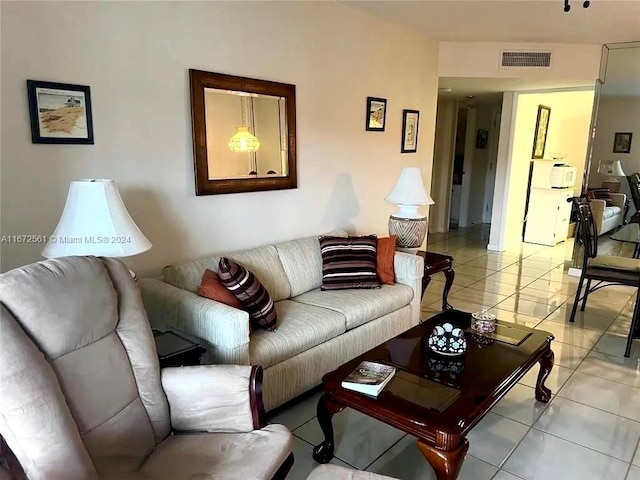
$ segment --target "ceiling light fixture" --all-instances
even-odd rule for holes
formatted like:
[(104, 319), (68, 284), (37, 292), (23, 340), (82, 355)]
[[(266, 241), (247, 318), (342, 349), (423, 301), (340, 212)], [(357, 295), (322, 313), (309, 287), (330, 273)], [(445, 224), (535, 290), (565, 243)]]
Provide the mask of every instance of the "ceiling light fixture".
[[(569, 12), (571, 9), (571, 5), (569, 4), (569, 0), (564, 0), (564, 12)], [(585, 8), (585, 9), (589, 7), (591, 3), (589, 0), (585, 0), (583, 3), (583, 8)]]

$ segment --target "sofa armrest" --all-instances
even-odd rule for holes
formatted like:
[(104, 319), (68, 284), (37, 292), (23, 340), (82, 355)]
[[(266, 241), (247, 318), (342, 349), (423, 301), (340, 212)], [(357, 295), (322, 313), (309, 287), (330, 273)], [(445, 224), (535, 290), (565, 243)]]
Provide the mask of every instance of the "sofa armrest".
[(207, 365), (206, 366), (172, 367), (162, 369), (161, 374), (162, 384), (169, 404), (172, 428), (177, 431), (238, 432), (249, 432), (266, 426), (264, 408), (262, 402), (262, 368), (257, 366)]
[(249, 316), (247, 312), (200, 296), (194, 293), (173, 286), (165, 282), (155, 279), (139, 279), (139, 285), (144, 305), (151, 324), (155, 326), (161, 326), (168, 325), (202, 339), (216, 347), (227, 349), (234, 349), (249, 343)]
[(604, 209), (606, 206), (605, 200), (595, 199), (590, 199), (590, 205), (597, 234), (599, 235), (602, 230), (602, 227), (604, 219)]
[(626, 200), (626, 194), (622, 193), (612, 193), (610, 194), (612, 201), (613, 205), (620, 207), (623, 211), (625, 206)]
[(394, 258), (394, 271), (396, 278), (399, 283), (406, 283), (401, 280), (419, 280), (423, 277), (424, 271), (424, 261), (422, 257), (418, 255), (400, 252), (396, 252)]

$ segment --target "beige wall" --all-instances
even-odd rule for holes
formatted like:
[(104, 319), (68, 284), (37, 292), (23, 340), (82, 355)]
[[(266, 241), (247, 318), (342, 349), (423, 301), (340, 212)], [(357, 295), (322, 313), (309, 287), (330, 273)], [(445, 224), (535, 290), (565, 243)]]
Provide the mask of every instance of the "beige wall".
[[(442, 77), (514, 78), (558, 81), (562, 84), (561, 80), (585, 80), (591, 84), (598, 77), (602, 45), (516, 43), (496, 42), (441, 42), (439, 46), (439, 57), (438, 74)], [(501, 58), (501, 52), (506, 50), (519, 51), (552, 51), (552, 62), (550, 68), (504, 68), (500, 66)]]
[[(1, 2), (2, 160), (2, 235), (51, 234), (62, 210), (71, 179), (102, 177), (115, 179), (130, 213), (154, 245), (151, 251), (126, 261), (138, 273), (152, 272), (171, 262), (219, 251), (240, 249), (343, 227), (358, 233), (386, 234), (388, 215), (396, 208), (384, 202), (402, 166), (422, 166), (426, 185), (430, 185), (437, 85), (437, 44), (408, 29), (380, 20), (347, 6), (331, 2)], [(194, 191), (188, 76), (189, 67), (295, 84), (297, 89), (298, 189), (292, 190), (196, 197)], [(34, 145), (30, 139), (25, 84), (26, 78), (91, 85), (95, 139), (94, 146)], [(405, 107), (421, 111), (418, 154), (400, 154), (402, 111)], [(364, 131), (366, 96), (388, 98), (387, 124), (385, 133)], [(3, 245), (2, 270), (40, 259), (41, 245)]]
[[(594, 90), (523, 94), (517, 95), (517, 102), (514, 131), (512, 136), (510, 168), (508, 174), (508, 191), (507, 212), (505, 228), (505, 244), (507, 248), (521, 241), (528, 179), (538, 107), (541, 104), (551, 107), (551, 111), (544, 158), (551, 159), (551, 153), (561, 153), (566, 154), (565, 162), (577, 167), (577, 172), (582, 172), (584, 168), (594, 95)], [(579, 192), (581, 188), (581, 178), (578, 178), (574, 191)]]

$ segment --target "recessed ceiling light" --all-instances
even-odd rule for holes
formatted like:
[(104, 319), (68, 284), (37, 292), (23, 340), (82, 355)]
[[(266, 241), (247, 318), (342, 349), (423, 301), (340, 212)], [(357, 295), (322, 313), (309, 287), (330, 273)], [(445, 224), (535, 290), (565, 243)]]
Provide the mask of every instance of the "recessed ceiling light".
[(447, 87), (442, 87), (438, 89), (440, 92), (452, 92), (452, 89)]
[(476, 97), (473, 95), (469, 95), (465, 98), (472, 99)]

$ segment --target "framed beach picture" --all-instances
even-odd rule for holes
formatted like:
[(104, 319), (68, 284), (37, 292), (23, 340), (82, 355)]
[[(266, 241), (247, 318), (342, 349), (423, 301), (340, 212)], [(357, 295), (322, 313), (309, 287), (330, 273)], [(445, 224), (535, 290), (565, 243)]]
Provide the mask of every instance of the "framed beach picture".
[(32, 143), (61, 144), (94, 144), (90, 92), (90, 87), (86, 86), (31, 80), (27, 80), (27, 87), (32, 138)]
[(614, 138), (613, 153), (630, 153), (631, 150), (632, 132), (615, 132)]
[(532, 153), (532, 159), (542, 159), (544, 155), (551, 109), (547, 106), (539, 105), (538, 109)]
[(384, 131), (385, 129), (387, 99), (372, 97), (367, 97), (366, 122), (366, 131)]
[(417, 152), (419, 117), (419, 111), (415, 110), (404, 110), (403, 111), (402, 139), (401, 153), (413, 153)]

